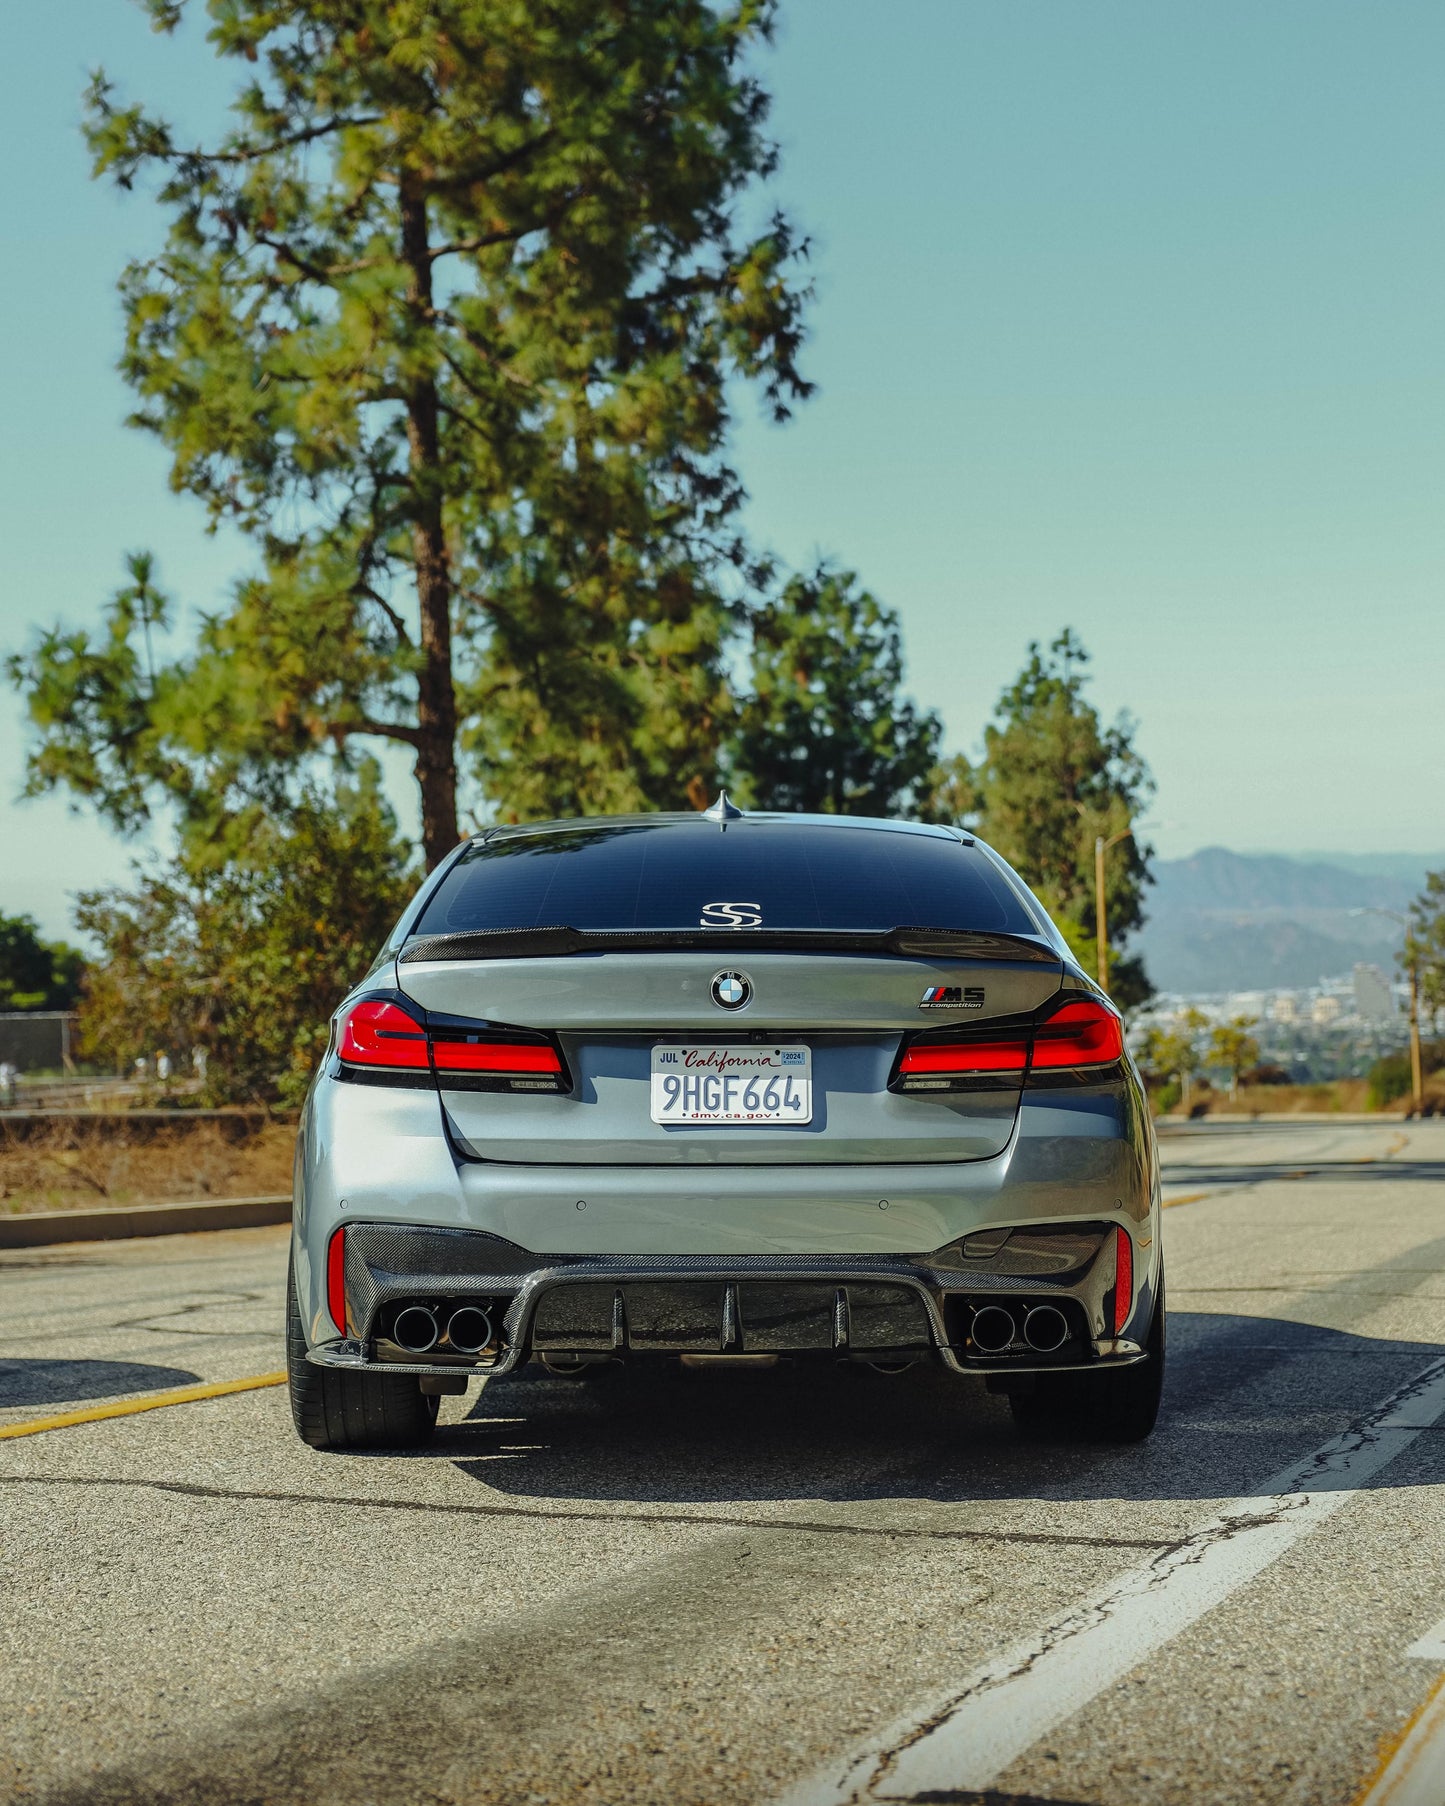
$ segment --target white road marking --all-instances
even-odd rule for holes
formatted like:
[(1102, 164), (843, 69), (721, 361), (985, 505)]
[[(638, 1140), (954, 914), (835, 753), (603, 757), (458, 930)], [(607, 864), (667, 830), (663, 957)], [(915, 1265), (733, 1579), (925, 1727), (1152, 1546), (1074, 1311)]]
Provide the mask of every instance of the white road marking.
[(1355, 1492), (1445, 1414), (1444, 1360), (1433, 1363), (1340, 1436), (1202, 1522), (1187, 1538), (1116, 1579), (1009, 1652), (981, 1666), (959, 1686), (898, 1721), (850, 1757), (842, 1757), (786, 1794), (784, 1806), (844, 1806), (911, 1799), (919, 1794), (986, 1789), (1036, 1741), (1084, 1707), (1147, 1657), (1253, 1579), (1348, 1502)]
[(1355, 1806), (1439, 1806), (1445, 1799), (1445, 1680), (1441, 1681), (1408, 1731), (1385, 1769), (1356, 1801)]
[(1406, 1657), (1435, 1660), (1445, 1663), (1445, 1618), (1404, 1651)]

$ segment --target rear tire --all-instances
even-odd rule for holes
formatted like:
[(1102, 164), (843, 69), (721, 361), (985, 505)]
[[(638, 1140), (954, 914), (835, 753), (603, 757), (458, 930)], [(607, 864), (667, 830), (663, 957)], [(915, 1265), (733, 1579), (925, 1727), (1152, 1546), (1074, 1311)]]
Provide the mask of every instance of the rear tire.
[(1146, 1359), (1116, 1371), (1039, 1375), (1033, 1392), (1010, 1395), (1010, 1406), (1017, 1427), (1029, 1433), (1064, 1433), (1113, 1444), (1138, 1443), (1148, 1438), (1155, 1425), (1160, 1407), (1165, 1370), (1166, 1324), (1164, 1283), (1161, 1270), (1158, 1298), (1145, 1345)]
[(420, 1447), (431, 1437), (440, 1399), (422, 1395), (417, 1376), (356, 1373), (316, 1366), (307, 1360), (307, 1343), (296, 1294), (294, 1275), (288, 1268), (286, 1335), (288, 1386), (292, 1414), (297, 1434), (309, 1447), (322, 1450), (347, 1450)]

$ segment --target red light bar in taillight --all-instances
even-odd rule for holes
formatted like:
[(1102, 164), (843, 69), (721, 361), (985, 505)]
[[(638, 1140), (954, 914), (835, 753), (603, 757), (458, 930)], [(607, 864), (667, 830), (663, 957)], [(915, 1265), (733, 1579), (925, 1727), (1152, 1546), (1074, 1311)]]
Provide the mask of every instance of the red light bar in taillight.
[(970, 1035), (921, 1038), (903, 1049), (894, 1084), (903, 1091), (954, 1090), (1025, 1075), (1030, 1072), (1110, 1065), (1123, 1058), (1123, 1022), (1107, 1005), (1093, 998), (1076, 996), (1031, 1029), (1016, 1024), (992, 1036), (985, 1031)]
[(899, 1076), (905, 1083), (911, 1078), (952, 1078), (983, 1074), (1022, 1074), (1028, 1064), (1028, 1041), (1026, 1035), (989, 1039), (916, 1043), (905, 1050), (899, 1065)]
[(371, 1068), (414, 1069), (426, 1070), (429, 1065), (426, 1034), (422, 1026), (395, 1003), (377, 999), (360, 1001), (351, 1009), (341, 1027), (337, 1050), (341, 1059), (347, 1063)]
[(1131, 1313), (1133, 1300), (1133, 1277), (1132, 1244), (1129, 1234), (1121, 1228), (1116, 1230), (1114, 1302), (1113, 1307), (1113, 1332), (1116, 1337), (1122, 1334)]
[(1124, 1051), (1123, 1026), (1119, 1017), (1102, 1003), (1090, 998), (1080, 998), (1064, 1004), (1036, 1029), (1032, 1060), (1033, 1069), (1053, 1069), (1111, 1064), (1121, 1059)]
[(327, 1251), (326, 1290), (328, 1312), (342, 1336), (347, 1333), (346, 1298), (344, 1266), (345, 1260), (345, 1225), (333, 1232)]
[(560, 1058), (555, 1048), (547, 1043), (502, 1042), (469, 1037), (465, 1039), (434, 1039), (433, 1052), (438, 1072), (474, 1073), (500, 1077), (541, 1075), (560, 1077), (562, 1070)]

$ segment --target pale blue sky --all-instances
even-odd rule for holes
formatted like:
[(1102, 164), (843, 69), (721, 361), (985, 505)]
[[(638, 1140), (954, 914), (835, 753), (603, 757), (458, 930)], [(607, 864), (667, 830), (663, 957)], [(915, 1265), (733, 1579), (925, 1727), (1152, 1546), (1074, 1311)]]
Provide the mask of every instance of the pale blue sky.
[[(829, 553), (903, 612), (913, 688), (968, 750), (1030, 640), (1074, 624), (1094, 653), (1098, 702), (1132, 710), (1159, 784), (1157, 845), (1171, 855), (1216, 842), (1241, 848), (1426, 850), (1444, 845), (1445, 665), (1445, 8), (1395, 3), (1036, 4), (1034, 0), (784, 0), (779, 45), (764, 61), (785, 154), (776, 194), (814, 238), (818, 293), (807, 365), (821, 391), (786, 430), (767, 428), (745, 409), (737, 443), (755, 536), (797, 563)], [(1, 646), (23, 643), (33, 621), (92, 619), (128, 548), (154, 546), (167, 584), (191, 606), (215, 606), (245, 553), (203, 535), (197, 508), (168, 494), (160, 451), (124, 428), (115, 274), (157, 231), (150, 204), (90, 184), (76, 128), (85, 69), (102, 61), (126, 92), (155, 98), (201, 128), (227, 91), (197, 32), (156, 40), (127, 0), (68, 0), (0, 12), (8, 85), (0, 198)], [(0, 910), (29, 909), (60, 933), (74, 887), (123, 874), (129, 849), (60, 802), (13, 805), (24, 738), (16, 698), (0, 696)]]

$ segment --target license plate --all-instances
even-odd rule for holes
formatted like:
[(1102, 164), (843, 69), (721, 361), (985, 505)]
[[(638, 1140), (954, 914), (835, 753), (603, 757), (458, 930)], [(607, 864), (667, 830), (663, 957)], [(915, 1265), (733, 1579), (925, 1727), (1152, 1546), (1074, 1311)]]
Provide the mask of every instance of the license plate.
[(690, 1045), (657, 1045), (651, 1053), (651, 1120), (661, 1124), (808, 1124), (812, 1116), (811, 1048), (804, 1046), (732, 1046)]

